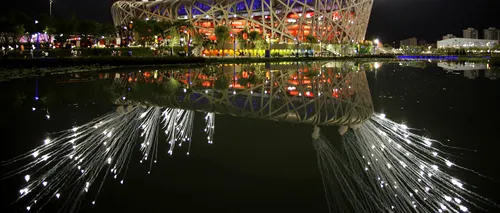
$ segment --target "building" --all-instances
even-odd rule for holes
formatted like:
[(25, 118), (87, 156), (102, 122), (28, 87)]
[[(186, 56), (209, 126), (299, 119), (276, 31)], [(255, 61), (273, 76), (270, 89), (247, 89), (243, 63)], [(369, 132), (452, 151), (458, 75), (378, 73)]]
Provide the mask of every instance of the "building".
[(473, 28), (468, 28), (464, 30), (463, 31), (463, 38), (476, 39), (480, 38), (479, 37), (479, 35), (478, 30), (477, 30)]
[(484, 39), (489, 40), (500, 40), (500, 30), (491, 27), (487, 29), (484, 29)]
[(163, 0), (148, 1), (144, 0), (122, 0), (114, 3), (112, 7), (112, 14), (115, 26), (128, 26), (131, 19), (136, 18), (142, 18), (152, 20), (164, 20), (171, 21), (184, 20), (200, 34), (208, 36), (211, 40), (215, 40), (214, 30), (215, 26), (227, 26), (234, 35), (244, 30), (259, 32), (264, 38), (272, 43), (285, 43), (292, 44), (307, 41), (306, 37), (314, 36), (319, 42), (328, 43), (346, 43), (364, 41), (372, 6), (373, 0), (344, 1), (339, 4), (326, 0), (280, 1), (242, 0), (220, 1), (191, 0), (187, 1)]
[(499, 76), (499, 73), (497, 71), (489, 69), (487, 69), (486, 71), (485, 69), (484, 77), (492, 80), (496, 80)]
[(454, 38), (456, 38), (456, 36), (452, 34), (448, 34), (444, 36), (443, 35), (443, 40)]
[(414, 37), (412, 38), (405, 39), (400, 41), (400, 47), (411, 46), (417, 46), (418, 44), (418, 42), (417, 38)]
[(498, 40), (490, 40), (478, 39), (458, 38), (451, 38), (453, 39), (449, 39), (438, 41), (437, 44), (437, 48), (470, 48), (474, 47), (483, 48), (491, 48), (499, 44)]
[(443, 70), (448, 71), (468, 71), (485, 70), (487, 69), (487, 65), (486, 64), (470, 62), (459, 63), (451, 62), (439, 62), (438, 61), (437, 66), (443, 68)]

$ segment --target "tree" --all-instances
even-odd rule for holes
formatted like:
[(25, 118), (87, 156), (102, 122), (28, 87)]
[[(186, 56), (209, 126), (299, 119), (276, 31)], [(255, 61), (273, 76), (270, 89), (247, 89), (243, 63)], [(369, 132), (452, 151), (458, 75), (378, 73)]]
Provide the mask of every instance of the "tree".
[(169, 32), (173, 25), (172, 22), (163, 20), (161, 21), (156, 23), (154, 28), (154, 32), (156, 35), (160, 35), (161, 39), (162, 37), (162, 42), (160, 46), (164, 46), (164, 44), (168, 37), (170, 33)]
[(114, 25), (107, 23), (102, 23), (98, 25), (97, 35), (95, 36), (104, 37), (105, 41), (106, 41), (106, 45), (109, 45), (111, 40), (111, 39), (116, 38), (117, 33), (117, 29), (114, 26)]
[(136, 35), (136, 39), (135, 40), (140, 42), (142, 44), (141, 45), (145, 46), (147, 42), (151, 41), (151, 40), (154, 35), (154, 30), (152, 25), (153, 25), (155, 21), (149, 20), (147, 21), (141, 18), (134, 18), (132, 21), (133, 25), (132, 29)]
[(65, 44), (70, 37), (72, 35), (76, 34), (77, 30), (78, 23), (75, 16), (74, 16), (70, 19), (56, 19), (54, 24), (55, 28), (59, 34), (56, 37), (57, 40), (62, 43)]
[(218, 26), (214, 29), (214, 33), (217, 39), (217, 43), (222, 49), (222, 54), (224, 57), (224, 46), (227, 41), (228, 41), (230, 34), (229, 28), (225, 26)]
[(256, 48), (256, 42), (263, 39), (262, 38), (262, 37), (258, 31), (252, 31), (248, 34), (248, 38), (252, 47), (252, 48)]
[(246, 28), (244, 29), (237, 34), (237, 39), (240, 44), (243, 49), (246, 49), (247, 47), (247, 38), (246, 40), (245, 36), (248, 37), (248, 33), (249, 34), (247, 29)]
[(54, 26), (50, 25), (46, 25), (44, 31), (46, 33), (47, 33), (49, 40), (48, 42), (51, 43), (52, 41), (53, 36), (57, 33), (57, 30)]
[(229, 88), (230, 82), (230, 77), (222, 73), (219, 75), (218, 75), (214, 83), (214, 85), (215, 89), (220, 90), (227, 90)]
[(308, 43), (310, 44), (306, 47), (310, 50), (312, 49), (313, 44), (316, 44), (317, 42), (316, 36), (315, 38), (314, 36), (309, 34), (309, 36), (308, 34), (305, 38), (307, 43)]
[(92, 44), (95, 45), (99, 40), (100, 39), (97, 34), (98, 34), (99, 23), (89, 20), (81, 20), (83, 21), (79, 21), (77, 27), (78, 27), (76, 31), (79, 33), (80, 37), (87, 41), (90, 41), (92, 37)]
[(15, 49), (15, 47), (16, 41), (22, 36), (24, 35), (25, 30), (24, 25), (16, 21), (15, 16), (12, 14), (0, 18), (0, 35), (1, 39), (0, 39), (5, 46), (6, 50), (8, 47), (11, 40)]

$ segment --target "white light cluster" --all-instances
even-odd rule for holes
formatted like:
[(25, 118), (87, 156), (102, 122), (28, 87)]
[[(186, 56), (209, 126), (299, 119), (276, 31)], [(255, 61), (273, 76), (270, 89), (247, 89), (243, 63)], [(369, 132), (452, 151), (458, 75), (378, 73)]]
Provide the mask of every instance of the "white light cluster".
[[(127, 110), (121, 105), (115, 112), (109, 113), (81, 126), (75, 126), (68, 130), (54, 134), (49, 138), (44, 139), (43, 144), (34, 150), (7, 163), (8, 164), (16, 162), (22, 159), (29, 159), (31, 162), (15, 170), (14, 174), (26, 173), (34, 170), (33, 174), (23, 174), (24, 180), (30, 185), (19, 190), (21, 197), (32, 192), (36, 194), (35, 198), (40, 199), (48, 196), (57, 199), (61, 198), (63, 190), (89, 192), (92, 184), (103, 170), (110, 167), (111, 174), (116, 180), (123, 171), (127, 163), (136, 144), (136, 139), (142, 136), (140, 149), (143, 155), (141, 162), (149, 160), (152, 164), (157, 162), (158, 133), (161, 128), (166, 133), (170, 147), (168, 153), (171, 154), (175, 145), (182, 146), (183, 143), (187, 143), (187, 154), (189, 154), (195, 112), (188, 110), (154, 107), (127, 106)], [(207, 113), (207, 129), (210, 144), (213, 140), (215, 113)], [(64, 200), (70, 205), (76, 205), (73, 201), (79, 199), (80, 193), (68, 193), (68, 198)], [(29, 211), (36, 207), (36, 200), (33, 199), (25, 209)], [(124, 180), (120, 178), (119, 183), (124, 185)], [(84, 180), (83, 184), (74, 184), (79, 182)], [(35, 187), (34, 183), (41, 187)], [(148, 174), (152, 173), (150, 168)], [(96, 201), (92, 201), (93, 206)]]

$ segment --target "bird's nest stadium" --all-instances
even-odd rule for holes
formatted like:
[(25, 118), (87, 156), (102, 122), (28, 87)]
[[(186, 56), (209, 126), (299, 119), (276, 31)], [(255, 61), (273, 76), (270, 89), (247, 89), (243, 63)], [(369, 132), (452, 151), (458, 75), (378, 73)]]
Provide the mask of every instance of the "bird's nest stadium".
[(185, 20), (201, 34), (214, 38), (214, 27), (223, 25), (229, 27), (230, 31), (235, 34), (245, 29), (252, 31), (257, 31), (262, 34), (263, 38), (268, 39), (273, 43), (282, 44), (291, 44), (305, 41), (312, 36), (320, 42), (328, 44), (356, 42), (364, 40), (371, 11), (374, 0), (148, 0), (117, 1), (111, 8), (115, 26), (125, 25), (134, 18), (140, 18), (172, 21)]

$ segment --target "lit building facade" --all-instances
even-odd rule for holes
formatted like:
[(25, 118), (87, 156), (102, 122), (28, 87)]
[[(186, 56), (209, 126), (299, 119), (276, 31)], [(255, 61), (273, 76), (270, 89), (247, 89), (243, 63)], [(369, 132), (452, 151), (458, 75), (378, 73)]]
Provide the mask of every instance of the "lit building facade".
[(473, 28), (468, 28), (464, 30), (463, 31), (463, 38), (476, 39), (480, 38), (479, 37), (479, 35), (478, 30), (477, 30)]
[(440, 48), (474, 48), (472, 47), (481, 48), (491, 48), (497, 45), (498, 45), (498, 40), (490, 40), (478, 39), (458, 38), (451, 38), (453, 39), (449, 39), (438, 41), (437, 43), (437, 47)]
[(500, 40), (500, 30), (491, 27), (487, 29), (484, 29), (484, 39), (489, 40)]
[(127, 25), (132, 18), (140, 18), (171, 21), (186, 20), (199, 33), (207, 36), (215, 41), (214, 28), (218, 26), (227, 26), (233, 35), (245, 29), (249, 31), (258, 31), (268, 42), (276, 44), (291, 44), (306, 41), (306, 37), (311, 35), (320, 42), (333, 44), (364, 41), (373, 2), (373, 0), (250, 0), (170, 0), (140, 1), (131, 0), (127, 1), (119, 1), (113, 4), (112, 11), (115, 26)]

